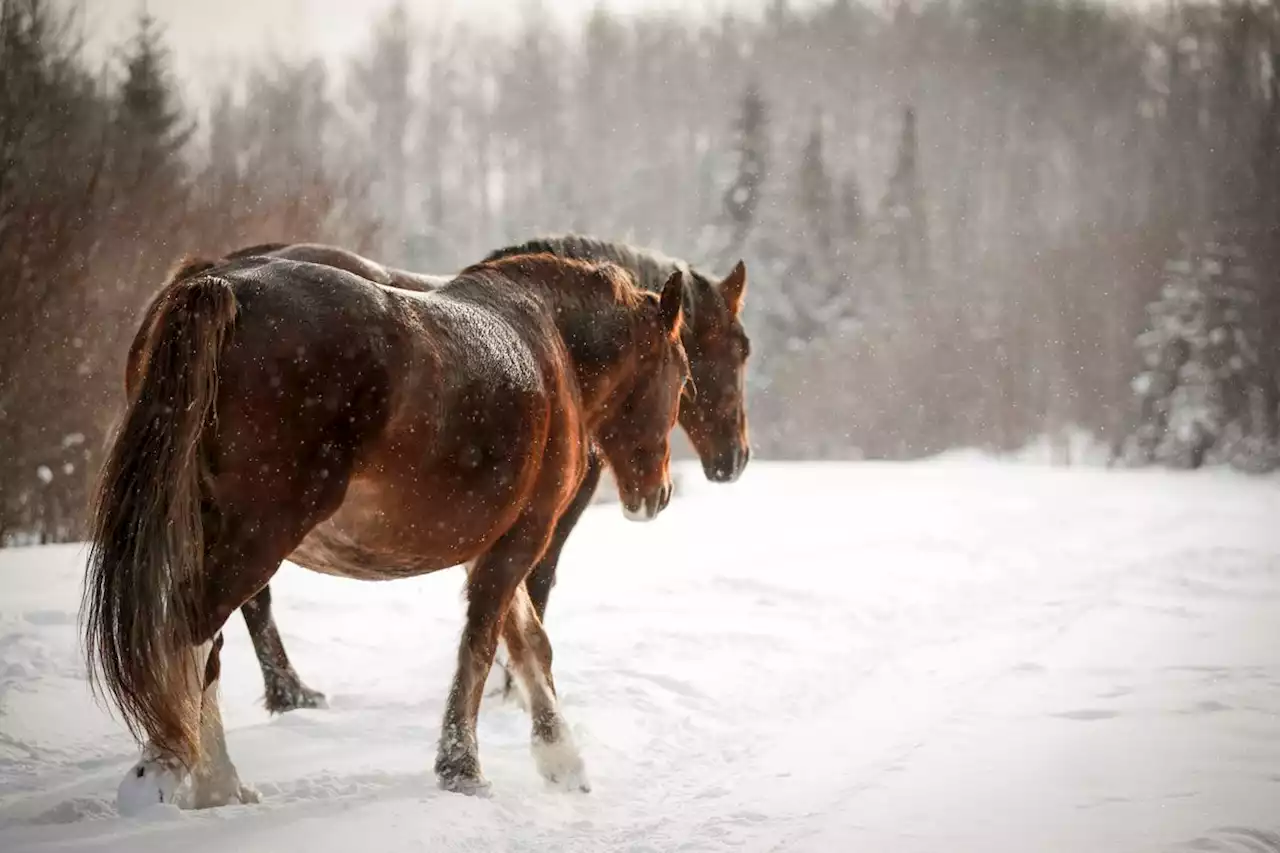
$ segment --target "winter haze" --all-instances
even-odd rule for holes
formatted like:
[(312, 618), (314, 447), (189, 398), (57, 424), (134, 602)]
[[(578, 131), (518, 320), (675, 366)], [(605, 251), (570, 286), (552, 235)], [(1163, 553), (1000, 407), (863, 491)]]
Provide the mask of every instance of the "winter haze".
[[(0, 0), (0, 850), (725, 850), (1056, 851), (1278, 851), (1280, 534), (1280, 5), (1274, 0), (758, 0), (513, 0), (227, 0)], [(656, 250), (717, 283), (744, 262), (750, 463), (740, 483), (711, 485), (682, 430), (675, 431), (676, 496), (658, 523), (637, 529), (612, 505), (590, 507), (568, 542), (547, 621), (564, 708), (598, 784), (590, 798), (548, 791), (528, 757), (528, 715), (486, 698), (479, 737), (494, 800), (456, 799), (436, 789), (431, 761), (462, 619), (461, 570), (380, 586), (318, 576), (286, 561), (278, 576), (280, 633), (307, 682), (329, 693), (330, 707), (268, 716), (254, 645), (233, 613), (222, 667), (231, 751), (265, 802), (192, 815), (165, 807), (140, 821), (119, 815), (114, 788), (135, 757), (127, 732), (88, 694), (77, 623), (91, 495), (126, 399), (125, 364), (148, 305), (177, 263), (277, 241), (331, 243), (393, 267), (448, 276), (501, 248), (571, 231)], [(692, 351), (746, 351), (735, 331)], [(618, 500), (607, 480), (597, 502)]]
[(1045, 439), (1069, 462), (1082, 435), (1114, 464), (1271, 468), (1276, 458), (1280, 309), (1274, 275), (1280, 205), (1276, 4), (1267, 2), (1104, 4), (1081, 0), (979, 0), (860, 3), (847, 0), (747, 3), (436, 3), (238, 2), (214, 4), (97, 0), (67, 22), (61, 0), (6, 2), (9, 44), (4, 61), (11, 105), (4, 179), (4, 317), (16, 331), (0, 337), (0, 421), (6, 501), (0, 531), (78, 531), (92, 464), (116, 410), (120, 361), (142, 307), (173, 259), (279, 239), (328, 240), (410, 269), (446, 273), (528, 236), (574, 230), (657, 248), (720, 277), (742, 258), (751, 283), (743, 319), (754, 341), (749, 379), (752, 437), (763, 457), (913, 459), (964, 446), (1005, 453)]

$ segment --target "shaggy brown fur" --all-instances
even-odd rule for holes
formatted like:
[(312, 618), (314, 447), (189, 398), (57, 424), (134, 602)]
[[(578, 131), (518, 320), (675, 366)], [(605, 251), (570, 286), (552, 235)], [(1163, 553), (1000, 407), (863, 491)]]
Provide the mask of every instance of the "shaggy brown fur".
[[(679, 421), (699, 455), (708, 480), (731, 483), (741, 475), (751, 455), (745, 397), (745, 373), (750, 344), (739, 318), (746, 290), (746, 268), (740, 263), (718, 283), (686, 262), (628, 244), (572, 234), (537, 238), (490, 252), (487, 262), (536, 252), (591, 262), (611, 262), (629, 271), (642, 289), (657, 293), (673, 275), (680, 275), (684, 320), (681, 339), (690, 361), (691, 383), (680, 408)], [(242, 609), (264, 679), (267, 710), (276, 713), (303, 707), (323, 707), (324, 694), (305, 686), (290, 662), (272, 613), (270, 588), (265, 588)], [(312, 243), (274, 243), (240, 249), (231, 256), (264, 255), (331, 265), (380, 284), (421, 292), (441, 287), (451, 279), (392, 268), (339, 247)], [(540, 617), (544, 618), (561, 550), (598, 487), (603, 464), (593, 453), (583, 483), (558, 524), (552, 541), (527, 581), (531, 600)], [(513, 686), (508, 677), (506, 692)]]
[[(90, 664), (135, 734), (146, 732), (155, 761), (139, 765), (138, 777), (175, 761), (191, 769), (202, 759), (201, 734), (222, 741), (207, 664), (194, 653), (214, 641), (227, 617), (265, 586), (285, 557), (318, 572), (365, 579), (392, 579), (468, 563), (469, 608), (436, 766), (443, 786), (468, 792), (482, 785), (474, 733), (480, 694), (509, 607), (529, 605), (516, 591), (542, 554), (586, 473), (588, 447), (597, 443), (618, 473), (619, 493), (628, 512), (653, 518), (670, 500), (669, 441), (689, 367), (681, 343), (680, 281), (674, 275), (660, 297), (636, 290), (628, 273), (619, 268), (535, 254), (478, 264), (429, 294), (384, 287), (330, 266), (251, 255), (212, 267), (202, 262), (182, 266), (149, 308), (128, 365), (129, 404), (102, 473), (96, 498), (85, 605)], [(506, 627), (519, 649), (547, 649), (544, 672), (524, 661), (540, 709), (539, 738), (560, 731), (546, 637), (531, 606)]]
[[(205, 631), (192, 622), (198, 610), (205, 553), (202, 495), (208, 492), (208, 454), (202, 446), (207, 423), (215, 420), (219, 352), (236, 319), (236, 302), (229, 284), (213, 276), (192, 277), (213, 267), (212, 263), (197, 261), (180, 264), (161, 297), (153, 303), (136, 346), (127, 413), (120, 432), (130, 440), (113, 443), (94, 500), (91, 520), (90, 581), (85, 587), (86, 647), (95, 691), (105, 686), (135, 737), (145, 732), (169, 751), (186, 756), (198, 736), (199, 715), (191, 705), (200, 692), (196, 676), (185, 664), (185, 653)], [(132, 596), (140, 590), (153, 591), (155, 600), (137, 600)], [(174, 618), (160, 618), (154, 607), (165, 607)]]

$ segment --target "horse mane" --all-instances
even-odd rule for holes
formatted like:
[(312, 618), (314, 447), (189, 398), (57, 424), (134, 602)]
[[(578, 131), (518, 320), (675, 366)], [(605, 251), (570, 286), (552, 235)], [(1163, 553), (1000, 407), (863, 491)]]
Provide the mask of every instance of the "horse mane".
[(519, 255), (546, 253), (569, 259), (598, 262), (612, 262), (631, 272), (640, 288), (649, 292), (660, 293), (673, 271), (679, 270), (682, 274), (683, 306), (687, 321), (692, 321), (695, 309), (701, 295), (695, 288), (710, 287), (709, 279), (694, 271), (686, 261), (668, 256), (656, 250), (578, 234), (565, 234), (539, 237), (492, 251), (484, 259), (484, 263)]
[(268, 242), (238, 249), (229, 253), (224, 256), (224, 260), (230, 261), (258, 255), (265, 254), (294, 245), (286, 242)]
[(458, 277), (473, 277), (488, 272), (510, 279), (512, 269), (526, 279), (526, 283), (538, 285), (555, 292), (564, 300), (581, 303), (586, 299), (598, 298), (603, 302), (616, 304), (629, 309), (637, 306), (645, 291), (638, 287), (633, 274), (624, 266), (613, 262), (559, 256), (546, 250), (524, 253), (513, 253), (494, 258), (487, 258), (462, 270)]
[(615, 360), (623, 341), (634, 340), (635, 310), (643, 300), (654, 298), (636, 285), (632, 273), (617, 263), (566, 258), (546, 252), (517, 254), (480, 262), (463, 269), (454, 280), (453, 285), (471, 281), (503, 284), (502, 292), (510, 292), (512, 279), (518, 276), (523, 287), (539, 288), (550, 294), (556, 308), (566, 322), (560, 325), (563, 338), (575, 363), (589, 373), (602, 372)]

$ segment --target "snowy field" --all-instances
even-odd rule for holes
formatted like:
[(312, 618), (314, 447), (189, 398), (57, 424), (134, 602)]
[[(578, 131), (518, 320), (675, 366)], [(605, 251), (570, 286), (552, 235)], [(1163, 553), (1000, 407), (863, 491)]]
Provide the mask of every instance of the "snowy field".
[(264, 802), (197, 813), (161, 807), (129, 821), (114, 815), (114, 788), (136, 754), (122, 727), (90, 700), (83, 680), (76, 627), (82, 554), (76, 546), (0, 551), (0, 851), (68, 850), (221, 851), (885, 851), (891, 853), (1280, 850), (1280, 481), (1217, 473), (1062, 471), (960, 460), (911, 465), (752, 466), (740, 483), (717, 488), (685, 475), (686, 493), (653, 525), (628, 524), (614, 505), (592, 509), (568, 545), (548, 620), (563, 703), (589, 767), (594, 793), (572, 796), (545, 788), (528, 754), (528, 724), (518, 708), (488, 699), (481, 715), (481, 755), (494, 795), (485, 801), (440, 792), (430, 769), (462, 617), (460, 570), (404, 583), (360, 584), (284, 568), (276, 579), (276, 609), (288, 647), (304, 680), (329, 694), (332, 709), (268, 718), (260, 704), (262, 684), (241, 619), (230, 624), (224, 662), (224, 704), (233, 758)]

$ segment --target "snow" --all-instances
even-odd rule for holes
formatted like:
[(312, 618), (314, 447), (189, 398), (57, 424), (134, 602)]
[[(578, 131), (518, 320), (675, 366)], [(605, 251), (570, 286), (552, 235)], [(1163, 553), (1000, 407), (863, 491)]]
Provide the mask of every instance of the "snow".
[(114, 791), (137, 754), (121, 725), (91, 702), (83, 679), (76, 628), (83, 550), (69, 546), (0, 550), (0, 850), (257, 851), (839, 851), (1173, 851), (1280, 850), (1280, 481), (1225, 472), (1066, 470), (955, 458), (921, 464), (752, 465), (737, 485), (716, 487), (684, 471), (681, 494), (654, 524), (629, 524), (615, 505), (592, 508), (567, 546), (548, 621), (563, 709), (587, 764), (592, 793), (555, 791), (535, 771), (524, 712), (489, 697), (481, 713), (481, 755), (493, 796), (473, 799), (440, 791), (430, 770), (462, 618), (460, 570), (385, 585), (343, 581), (285, 566), (276, 579), (275, 604), (288, 648), (304, 680), (328, 693), (332, 708), (269, 718), (260, 706), (262, 682), (241, 620), (230, 623), (224, 655), (224, 712), (240, 776), (262, 794), (262, 804), (190, 813), (159, 805), (129, 820), (115, 815)]

